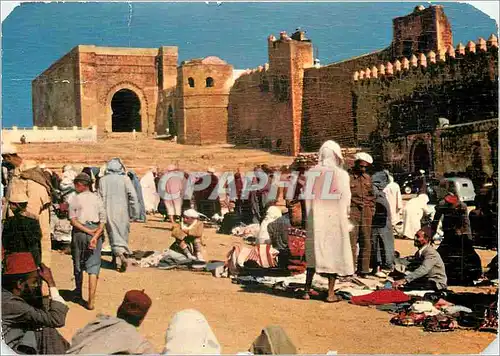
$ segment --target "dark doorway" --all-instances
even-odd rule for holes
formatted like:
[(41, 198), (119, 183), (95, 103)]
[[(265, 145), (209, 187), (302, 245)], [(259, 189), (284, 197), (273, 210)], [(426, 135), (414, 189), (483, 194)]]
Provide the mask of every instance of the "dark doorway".
[(472, 166), (475, 170), (480, 171), (482, 171), (483, 167), (483, 159), (481, 149), (481, 144), (479, 141), (475, 141), (472, 145), (472, 152), (471, 156)]
[(176, 128), (172, 106), (169, 106), (167, 116), (169, 132), (169, 134), (173, 136), (177, 136), (177, 132)]
[(133, 91), (127, 89), (123, 89), (115, 93), (111, 101), (112, 115), (112, 132), (132, 132), (134, 128), (137, 132), (141, 132), (140, 100)]
[(415, 144), (413, 152), (413, 164), (414, 172), (418, 172), (420, 170), (425, 170), (426, 173), (429, 173), (431, 168), (431, 163), (429, 151), (427, 145), (423, 142), (419, 142)]

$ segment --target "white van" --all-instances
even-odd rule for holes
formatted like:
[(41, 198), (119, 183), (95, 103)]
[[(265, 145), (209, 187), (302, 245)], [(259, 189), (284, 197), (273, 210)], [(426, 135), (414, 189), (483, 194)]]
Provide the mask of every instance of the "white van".
[(471, 180), (467, 178), (455, 177), (451, 177), (449, 178), (444, 178), (448, 181), (454, 183), (456, 190), (461, 201), (466, 203), (470, 202), (474, 202), (475, 198), (475, 192), (473, 184)]

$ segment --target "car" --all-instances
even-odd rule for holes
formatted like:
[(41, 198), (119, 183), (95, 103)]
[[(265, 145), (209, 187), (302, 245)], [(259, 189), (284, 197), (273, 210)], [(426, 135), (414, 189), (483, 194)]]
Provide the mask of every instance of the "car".
[(470, 178), (454, 177), (444, 178), (453, 183), (454, 183), (456, 190), (461, 201), (467, 203), (474, 203), (476, 197), (474, 186)]
[[(461, 201), (467, 204), (473, 204), (476, 196), (474, 188), (472, 181), (468, 178), (460, 177), (447, 177), (442, 179), (452, 183), (455, 187), (455, 189)], [(427, 183), (427, 194), (429, 197), (429, 203), (433, 204), (437, 204), (439, 200), (443, 198), (442, 188), (440, 188), (440, 180), (436, 179), (430, 179)]]
[(410, 173), (396, 174), (394, 175), (396, 183), (398, 183), (401, 189), (401, 194), (414, 194), (418, 193), (421, 188), (422, 180), (425, 176), (426, 180), (430, 177), (424, 173), (420, 172)]

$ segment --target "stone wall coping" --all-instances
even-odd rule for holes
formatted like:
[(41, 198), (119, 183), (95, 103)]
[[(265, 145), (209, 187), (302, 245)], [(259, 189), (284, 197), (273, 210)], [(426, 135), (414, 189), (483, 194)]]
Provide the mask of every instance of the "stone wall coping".
[(72, 126), (70, 127), (60, 127), (56, 126), (46, 127), (35, 126), (31, 127), (22, 127), (12, 126), (11, 128), (5, 127), (2, 128), (2, 131), (26, 131), (47, 130), (52, 130), (56, 131), (69, 130), (97, 130), (97, 126), (83, 127)]
[[(78, 48), (79, 52), (84, 53), (94, 53), (100, 55), (120, 55), (143, 56), (158, 56), (160, 53), (160, 48), (139, 48), (117, 47), (104, 47), (92, 45), (79, 45)], [(169, 47), (161, 47), (163, 48), (176, 49), (178, 48), (174, 46)], [(166, 53), (171, 53), (170, 51)]]
[(438, 130), (445, 130), (462, 127), (467, 126), (472, 124), (477, 125), (485, 124), (490, 123), (498, 123), (499, 119), (500, 118), (492, 118), (494, 119), (489, 119), (465, 123), (450, 125), (440, 128), (435, 129)]

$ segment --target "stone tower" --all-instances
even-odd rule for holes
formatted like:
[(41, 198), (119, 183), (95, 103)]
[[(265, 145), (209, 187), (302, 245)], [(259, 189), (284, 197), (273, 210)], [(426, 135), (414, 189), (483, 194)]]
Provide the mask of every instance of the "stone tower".
[(227, 109), (228, 105), (230, 88), (233, 83), (233, 67), (217, 57), (210, 56), (203, 59), (196, 59), (185, 61), (178, 67), (177, 84), (177, 106), (176, 115), (178, 142), (195, 145), (223, 143), (227, 143), (228, 128), (227, 130), (228, 114)]
[(432, 50), (437, 53), (447, 50), (453, 43), (451, 26), (445, 14), (442, 6), (438, 5), (432, 5), (427, 8), (421, 5), (416, 7), (411, 14), (393, 19), (393, 33), (392, 52), (393, 58), (408, 57), (413, 53), (421, 52), (426, 53)]
[(269, 36), (268, 41), (269, 66), (272, 79), (270, 83), (274, 99), (277, 103), (276, 122), (273, 131), (277, 137), (275, 137), (278, 151), (286, 154), (297, 155), (300, 151), (300, 137), (301, 131), (303, 87), (304, 69), (313, 67), (314, 63), (312, 43), (305, 36), (304, 32), (297, 30), (290, 38), (285, 31), (280, 33), (280, 38), (276, 39), (273, 35)]

